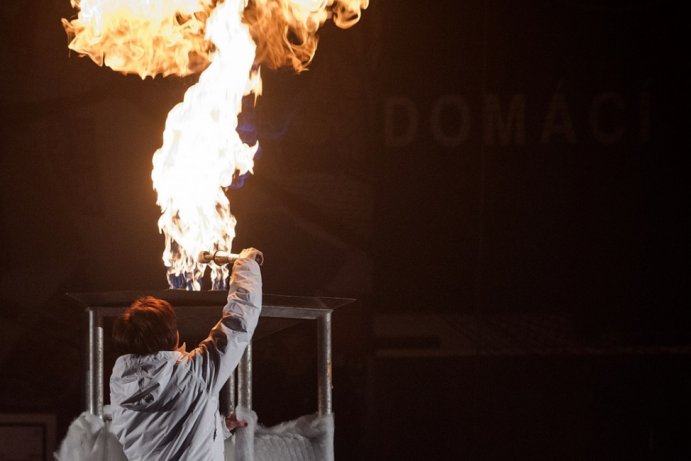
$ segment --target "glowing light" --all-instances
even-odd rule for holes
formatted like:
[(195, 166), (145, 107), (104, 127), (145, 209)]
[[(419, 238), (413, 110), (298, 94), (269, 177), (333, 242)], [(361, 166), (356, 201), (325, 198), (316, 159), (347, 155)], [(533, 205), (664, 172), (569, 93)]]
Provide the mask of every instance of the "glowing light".
[[(77, 19), (61, 20), (70, 40), (69, 48), (119, 72), (138, 74), (141, 78), (174, 75), (183, 76), (202, 71), (198, 82), (187, 90), (183, 100), (169, 112), (161, 146), (154, 154), (152, 178), (162, 212), (158, 225), (165, 238), (164, 263), (168, 269), (168, 280), (171, 287), (198, 290), (207, 265), (198, 261), (197, 256), (203, 251), (230, 251), (235, 233), (235, 222), (225, 190), (230, 184), (234, 174), (253, 172), (253, 159), (258, 147), (244, 144), (236, 131), (243, 96), (261, 93), (260, 64), (272, 68), (290, 66), (300, 73), (311, 62), (317, 47), (317, 30), (328, 18), (344, 29), (359, 21), (361, 10), (369, 6), (367, 0), (72, 0), (71, 5), (79, 10)], [(228, 267), (210, 264), (213, 288), (222, 288), (228, 275)]]
[[(186, 92), (183, 102), (174, 107), (168, 115), (161, 148), (154, 154), (152, 178), (162, 212), (158, 226), (165, 236), (166, 244), (163, 258), (169, 273), (169, 283), (174, 287), (182, 275), (188, 288), (197, 290), (206, 265), (196, 261), (200, 252), (211, 249), (230, 250), (234, 236), (235, 219), (230, 212), (230, 203), (222, 188), (229, 186), (235, 170), (242, 174), (252, 170), (254, 155), (258, 146), (248, 146), (242, 142), (237, 132), (237, 114), (241, 111), (242, 97), (252, 91), (258, 92), (260, 80), (252, 77), (255, 45), (249, 34), (248, 26), (240, 22), (240, 14), (230, 14), (225, 10), (237, 7), (237, 2), (224, 2), (214, 10), (207, 24), (207, 36), (216, 46), (211, 63), (201, 75), (198, 82)], [(227, 267), (212, 265), (211, 279), (215, 285), (222, 285), (227, 275)]]
[(138, 74), (143, 78), (160, 74), (165, 76), (173, 74), (182, 76), (194, 73), (207, 65), (212, 45), (204, 36), (205, 22), (211, 10), (210, 2), (199, 0), (71, 0), (72, 6), (80, 10), (77, 18), (70, 21), (63, 19), (62, 23), (70, 39), (69, 48), (82, 55), (88, 56), (99, 66), (105, 65), (117, 71)]

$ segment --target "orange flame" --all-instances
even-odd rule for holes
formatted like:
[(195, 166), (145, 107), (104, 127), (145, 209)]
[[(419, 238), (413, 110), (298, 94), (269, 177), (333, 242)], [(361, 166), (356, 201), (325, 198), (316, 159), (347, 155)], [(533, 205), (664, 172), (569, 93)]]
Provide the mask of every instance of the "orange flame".
[[(201, 251), (219, 250), (230, 251), (235, 232), (235, 222), (225, 190), (230, 184), (234, 173), (252, 172), (254, 155), (259, 147), (244, 144), (236, 131), (243, 95), (262, 93), (258, 65), (264, 64), (272, 68), (291, 66), (298, 72), (304, 70), (313, 57), (317, 46), (316, 31), (330, 17), (339, 27), (348, 28), (360, 19), (360, 10), (368, 7), (368, 0), (71, 0), (73, 7), (80, 9), (77, 19), (62, 21), (70, 41), (69, 48), (117, 71), (147, 76), (187, 75), (204, 69), (197, 83), (188, 89), (182, 101), (168, 113), (162, 146), (154, 153), (152, 178), (162, 212), (158, 225), (165, 238), (164, 263), (168, 269), (170, 287), (198, 290), (207, 265), (196, 260)], [(210, 263), (213, 288), (223, 288), (228, 275), (228, 267)]]
[(105, 65), (117, 71), (137, 74), (143, 78), (160, 74), (165, 76), (173, 74), (184, 76), (198, 71), (207, 65), (213, 45), (204, 37), (205, 22), (212, 8), (206, 0), (71, 0), (72, 6), (80, 9), (78, 17), (70, 21), (63, 18), (62, 22), (70, 41), (68, 47), (82, 55), (87, 55), (99, 66)]
[(351, 27), (360, 19), (361, 9), (366, 9), (370, 0), (254, 0), (244, 14), (245, 21), (250, 25), (251, 34), (258, 46), (256, 62), (264, 64), (271, 68), (291, 66), (298, 72), (305, 70), (315, 55), (318, 40), (316, 34), (319, 27), (329, 18), (333, 18), (334, 23), (341, 28)]

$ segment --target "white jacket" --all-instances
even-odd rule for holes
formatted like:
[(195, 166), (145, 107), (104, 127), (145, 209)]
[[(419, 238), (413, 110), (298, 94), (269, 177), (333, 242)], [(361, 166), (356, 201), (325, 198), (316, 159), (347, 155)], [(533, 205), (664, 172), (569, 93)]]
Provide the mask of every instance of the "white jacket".
[(121, 443), (129, 460), (165, 461), (188, 460), (192, 461), (223, 460), (223, 420), (219, 413), (218, 395), (221, 388), (233, 372), (252, 336), (259, 318), (262, 303), (261, 276), (258, 264), (253, 259), (243, 258), (235, 262), (226, 305), (223, 309), (222, 319), (213, 327), (208, 337), (195, 349), (188, 353), (176, 351), (163, 351), (147, 356), (125, 355), (119, 357), (114, 366), (110, 381), (112, 420), (111, 429)]

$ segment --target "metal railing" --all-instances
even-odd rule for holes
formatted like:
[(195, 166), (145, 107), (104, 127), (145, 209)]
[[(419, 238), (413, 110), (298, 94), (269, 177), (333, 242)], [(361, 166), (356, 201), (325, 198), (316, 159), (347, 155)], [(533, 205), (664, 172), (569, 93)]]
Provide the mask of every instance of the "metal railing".
[[(317, 341), (318, 361), (317, 365), (318, 393), (318, 414), (323, 415), (332, 413), (332, 314), (335, 309), (355, 301), (349, 298), (300, 297), (273, 295), (264, 295), (261, 318), (304, 320), (315, 320), (317, 324)], [(132, 301), (142, 294), (135, 292), (68, 294), (71, 298), (85, 307), (86, 315), (86, 336), (84, 376), (84, 397), (86, 410), (92, 414), (102, 417), (104, 408), (104, 318), (119, 316)], [(187, 320), (194, 318), (197, 325), (203, 324), (207, 332), (220, 319), (221, 309), (225, 302), (225, 292), (181, 292), (173, 289), (150, 294), (168, 300), (175, 308), (181, 321), (181, 313), (195, 313), (187, 316)], [(250, 342), (237, 369), (237, 382), (233, 374), (223, 389), (229, 408), (223, 409), (227, 415), (235, 406), (235, 392), (237, 387), (238, 404), (248, 409), (252, 409), (252, 345)], [(274, 329), (270, 335), (282, 328)], [(188, 326), (181, 322), (183, 328)]]

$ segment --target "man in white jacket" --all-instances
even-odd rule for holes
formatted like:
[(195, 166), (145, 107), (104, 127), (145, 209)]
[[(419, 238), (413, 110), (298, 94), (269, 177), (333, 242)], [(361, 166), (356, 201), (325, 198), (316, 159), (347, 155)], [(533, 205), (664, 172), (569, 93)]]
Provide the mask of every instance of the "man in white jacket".
[(262, 305), (262, 283), (260, 270), (256, 259), (262, 260), (262, 253), (250, 247), (242, 251), (239, 258), (234, 262), (227, 303), (223, 309), (222, 318), (211, 330), (209, 336), (190, 352), (178, 351), (179, 335), (174, 311), (168, 302), (152, 297), (140, 298), (114, 323), (113, 338), (125, 354), (116, 359), (110, 381), (112, 420), (111, 430), (120, 441), (129, 460), (193, 461), (224, 460), (223, 420), (219, 412), (219, 391), (235, 369), (256, 328)]

